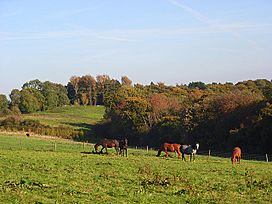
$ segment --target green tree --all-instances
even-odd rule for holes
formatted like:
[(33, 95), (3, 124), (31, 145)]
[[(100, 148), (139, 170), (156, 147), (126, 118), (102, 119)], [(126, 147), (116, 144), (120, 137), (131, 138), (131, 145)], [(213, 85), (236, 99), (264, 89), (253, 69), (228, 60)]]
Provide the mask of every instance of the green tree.
[(206, 89), (207, 88), (205, 83), (203, 82), (199, 82), (201, 81), (197, 82), (190, 82), (188, 86), (189, 88), (193, 88)]
[[(40, 102), (37, 98), (33, 92), (34, 91), (29, 88), (24, 88), (26, 89), (21, 90), (19, 107), (22, 113), (30, 113), (41, 110), (41, 106)], [(43, 97), (42, 94), (40, 97), (44, 98)]]
[(7, 95), (1, 94), (0, 95), (0, 115), (5, 115), (9, 114), (10, 111), (9, 111), (8, 107), (9, 103), (8, 105), (8, 100), (6, 96)]
[(10, 94), (9, 96), (11, 100), (11, 105), (14, 106), (18, 106), (20, 102), (20, 91), (17, 89), (13, 89)]

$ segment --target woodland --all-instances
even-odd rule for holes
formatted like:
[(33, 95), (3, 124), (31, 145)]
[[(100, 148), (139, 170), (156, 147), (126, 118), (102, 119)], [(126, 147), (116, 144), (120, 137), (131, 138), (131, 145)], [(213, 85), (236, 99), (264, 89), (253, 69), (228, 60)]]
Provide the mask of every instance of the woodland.
[[(68, 106), (105, 106), (104, 118), (94, 126), (93, 130), (98, 137), (117, 138), (128, 138), (131, 145), (158, 147), (164, 142), (187, 143), (199, 142), (202, 149), (226, 150), (239, 145), (245, 152), (256, 153), (272, 153), (272, 80), (262, 79), (242, 81), (235, 84), (231, 83), (216, 83), (206, 84), (202, 82), (192, 82), (188, 84), (167, 85), (161, 82), (146, 85), (133, 83), (127, 76), (123, 76), (120, 81), (111, 78), (107, 75), (99, 75), (95, 77), (88, 75), (83, 76), (72, 76), (66, 85), (55, 83), (48, 81), (42, 82), (37, 79), (24, 83), (21, 89), (13, 89), (8, 97), (0, 93), (0, 126), (1, 130), (14, 125), (19, 129), (27, 128), (46, 129), (50, 132), (52, 128), (43, 126), (36, 121), (27, 120), (21, 121), (16, 119), (17, 116), (42, 111), (51, 110), (57, 107)], [(88, 137), (88, 132), (69, 130), (65, 129), (72, 137), (81, 136)], [(58, 128), (49, 133), (59, 137)], [(59, 127), (60, 130), (66, 127)]]

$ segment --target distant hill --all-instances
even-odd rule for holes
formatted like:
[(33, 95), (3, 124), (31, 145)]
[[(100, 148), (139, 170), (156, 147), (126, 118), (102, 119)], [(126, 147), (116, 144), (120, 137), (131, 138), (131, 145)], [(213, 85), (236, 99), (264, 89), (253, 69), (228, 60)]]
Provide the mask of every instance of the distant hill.
[[(2, 131), (9, 131), (13, 132), (20, 131), (28, 132), (29, 131), (34, 133), (32, 134), (50, 135), (55, 136), (59, 136), (67, 138), (71, 136), (83, 136), (92, 135), (92, 129), (93, 125), (100, 121), (103, 117), (105, 110), (104, 106), (66, 106), (64, 107), (59, 107), (49, 111), (37, 112), (29, 114), (23, 114), (19, 116), (11, 117), (2, 117), (0, 126)], [(54, 129), (56, 131), (50, 131)], [(75, 131), (73, 133), (70, 131)], [(43, 131), (40, 129), (44, 129)]]

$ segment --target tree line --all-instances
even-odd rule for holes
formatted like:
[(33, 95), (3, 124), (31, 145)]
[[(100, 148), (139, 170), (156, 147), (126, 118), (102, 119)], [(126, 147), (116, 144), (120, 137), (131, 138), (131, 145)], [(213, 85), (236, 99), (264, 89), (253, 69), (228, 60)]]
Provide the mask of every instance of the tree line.
[(271, 153), (272, 137), (272, 84), (270, 80), (261, 79), (256, 81), (251, 80), (240, 82), (236, 84), (228, 83), (222, 84), (218, 83), (206, 84), (202, 82), (193, 82), (188, 85), (184, 85), (168, 86), (163, 83), (145, 85), (137, 84), (133, 86), (122, 86), (112, 95), (105, 100), (106, 112), (105, 119), (99, 130), (104, 131), (104, 135), (120, 136), (129, 138), (131, 143), (158, 147), (165, 142), (188, 143), (200, 142), (202, 149), (210, 149), (222, 151), (228, 151), (235, 146), (240, 146), (244, 151), (260, 153), (262, 152)]
[(103, 122), (97, 125), (95, 129), (99, 135), (110, 137), (128, 137), (131, 144), (158, 146), (164, 142), (190, 143), (198, 141), (203, 149), (211, 148), (221, 150), (228, 149), (234, 146), (240, 146), (246, 151), (271, 153), (272, 115), (272, 82), (265, 79), (243, 81), (235, 84), (229, 83), (216, 83), (206, 84), (202, 82), (192, 82), (187, 85), (181, 84), (170, 86), (160, 83), (150, 83), (149, 85), (135, 84), (126, 76), (121, 77), (121, 82), (106, 75), (99, 75), (95, 77), (88, 75), (83, 76), (72, 76), (66, 86), (50, 82), (41, 82), (37, 80), (33, 80), (24, 84), (21, 90), (13, 89), (10, 94), (10, 102), (4, 95), (0, 95), (0, 114), (17, 113), (28, 113), (39, 111), (49, 110), (55, 107), (67, 105), (105, 105), (106, 111)]
[(132, 81), (126, 76), (121, 77), (121, 82), (117, 81), (119, 80), (112, 79), (107, 75), (99, 75), (95, 78), (90, 75), (83, 76), (72, 76), (70, 80), (66, 86), (48, 81), (42, 82), (38, 79), (32, 80), (23, 84), (21, 90), (17, 89), (13, 89), (9, 95), (10, 99), (9, 101), (6, 96), (0, 93), (0, 115), (7, 115), (13, 113), (17, 114), (24, 113), (30, 113), (38, 111), (43, 111), (50, 110), (54, 108), (63, 106), (68, 105), (104, 105), (105, 97), (110, 94), (115, 92), (121, 85), (131, 85)]

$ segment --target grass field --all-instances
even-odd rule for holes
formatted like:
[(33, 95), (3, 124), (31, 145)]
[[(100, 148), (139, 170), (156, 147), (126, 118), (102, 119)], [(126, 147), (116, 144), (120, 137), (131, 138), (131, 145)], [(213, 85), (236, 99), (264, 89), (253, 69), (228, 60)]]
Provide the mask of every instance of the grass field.
[(38, 120), (43, 124), (54, 126), (69, 126), (78, 129), (82, 129), (89, 130), (91, 125), (95, 124), (97, 121), (101, 120), (104, 114), (105, 108), (102, 106), (68, 106), (64, 107), (60, 107), (50, 111), (38, 112), (32, 114), (28, 114), (22, 115), (22, 118), (29, 119), (33, 119)]
[(203, 156), (197, 156), (197, 160), (193, 163), (180, 161), (173, 153), (171, 158), (155, 157), (156, 151), (150, 151), (130, 149), (128, 158), (115, 155), (115, 151), (110, 149), (108, 155), (102, 155), (92, 154), (93, 146), (59, 139), (29, 138), (10, 135), (0, 134), (0, 203), (272, 203), (272, 164), (263, 162), (247, 161), (242, 160), (242, 164), (235, 166), (231, 165), (230, 159), (212, 157), (209, 161)]

